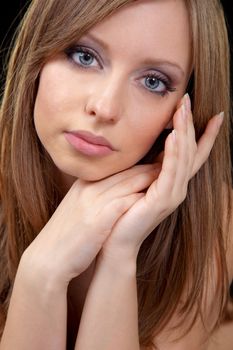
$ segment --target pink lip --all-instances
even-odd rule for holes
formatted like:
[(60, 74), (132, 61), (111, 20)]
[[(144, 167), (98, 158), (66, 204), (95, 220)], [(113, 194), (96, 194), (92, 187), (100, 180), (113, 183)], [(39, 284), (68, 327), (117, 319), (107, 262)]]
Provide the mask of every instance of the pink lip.
[(112, 150), (114, 150), (113, 146), (107, 141), (104, 137), (95, 135), (90, 132), (86, 131), (71, 131), (69, 133), (82, 139), (92, 144), (106, 146), (110, 148)]
[(114, 150), (113, 146), (104, 138), (101, 136), (97, 136), (89, 132), (85, 131), (73, 131), (69, 132), (65, 132), (65, 136), (67, 141), (77, 150), (84, 154), (88, 155), (97, 156), (101, 156), (109, 154), (113, 152)]

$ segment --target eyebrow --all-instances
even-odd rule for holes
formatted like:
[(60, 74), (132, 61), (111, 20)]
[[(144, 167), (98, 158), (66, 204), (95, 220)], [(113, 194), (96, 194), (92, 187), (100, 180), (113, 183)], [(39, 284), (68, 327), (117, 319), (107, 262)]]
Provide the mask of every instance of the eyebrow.
[[(145, 58), (145, 59), (140, 62), (140, 63), (149, 67), (150, 66), (154, 66), (168, 68), (173, 68), (180, 73), (182, 77), (185, 76), (184, 70), (182, 69), (178, 63), (169, 60), (163, 59)], [(94, 42), (95, 42), (106, 51), (109, 51), (109, 47), (108, 44), (101, 39), (97, 37), (90, 33), (87, 34), (82, 37), (85, 38), (89, 39)]]

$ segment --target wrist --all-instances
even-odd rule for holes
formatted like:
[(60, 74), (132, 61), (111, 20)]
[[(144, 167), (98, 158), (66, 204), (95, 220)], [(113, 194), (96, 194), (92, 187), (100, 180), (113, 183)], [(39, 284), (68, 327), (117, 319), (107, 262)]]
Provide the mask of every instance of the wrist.
[(102, 248), (100, 252), (102, 255), (107, 256), (112, 256), (119, 260), (120, 258), (124, 261), (129, 261), (136, 262), (140, 246), (135, 246), (132, 244), (128, 245), (124, 244), (120, 244), (116, 242), (110, 237), (105, 243)]
[(114, 273), (118, 273), (130, 276), (135, 276), (136, 274), (137, 262), (137, 256), (136, 252), (130, 251), (132, 250), (128, 251), (125, 249), (108, 249), (102, 248), (98, 255), (97, 260), (97, 265), (102, 264), (108, 265), (108, 266), (112, 271)]
[(42, 291), (42, 290), (46, 293), (52, 293), (55, 291), (66, 292), (68, 287), (69, 281), (65, 281), (65, 279), (62, 279), (60, 275), (53, 270), (45, 261), (36, 262), (37, 259), (32, 257), (26, 250), (22, 256), (18, 267), (17, 274), (17, 279), (22, 281), (27, 287), (36, 290)]

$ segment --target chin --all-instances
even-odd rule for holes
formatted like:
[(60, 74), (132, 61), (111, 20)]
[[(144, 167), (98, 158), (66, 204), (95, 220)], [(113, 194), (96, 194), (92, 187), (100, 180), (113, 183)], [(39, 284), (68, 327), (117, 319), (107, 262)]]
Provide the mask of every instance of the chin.
[(108, 171), (102, 172), (104, 171), (96, 172), (97, 171), (93, 172), (79, 172), (79, 174), (77, 174), (77, 178), (86, 181), (94, 182), (97, 181), (104, 179), (110, 176), (115, 174), (121, 170), (117, 171), (116, 170), (114, 171)]
[(104, 172), (101, 168), (99, 172), (98, 170), (100, 169), (95, 170), (93, 169), (65, 169), (61, 167), (58, 167), (59, 170), (67, 177), (75, 179), (80, 179), (80, 180), (93, 182), (101, 180), (114, 174), (118, 172), (118, 171), (114, 170), (116, 171), (107, 171), (107, 168)]
[(76, 179), (80, 179), (84, 181), (88, 181), (93, 182), (98, 181), (118, 173), (132, 166), (131, 164), (127, 164), (123, 163), (119, 164), (106, 162), (105, 164), (99, 164), (95, 162), (75, 162), (73, 158), (55, 157), (52, 159), (55, 166), (58, 170), (64, 177), (73, 181)]
[(106, 177), (106, 176), (94, 174), (88, 173), (90, 174), (85, 174), (81, 173), (83, 174), (77, 174), (76, 178), (81, 180), (86, 181), (94, 182), (102, 179)]

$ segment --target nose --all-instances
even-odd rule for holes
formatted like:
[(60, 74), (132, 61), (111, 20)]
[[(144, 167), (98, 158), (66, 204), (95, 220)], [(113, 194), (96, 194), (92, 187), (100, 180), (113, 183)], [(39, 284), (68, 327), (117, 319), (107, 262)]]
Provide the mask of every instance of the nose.
[(99, 121), (115, 123), (119, 120), (122, 114), (123, 106), (123, 91), (122, 84), (119, 80), (119, 78), (111, 76), (112, 77), (102, 77), (95, 82), (90, 91), (86, 102), (85, 111), (87, 115), (95, 117)]

